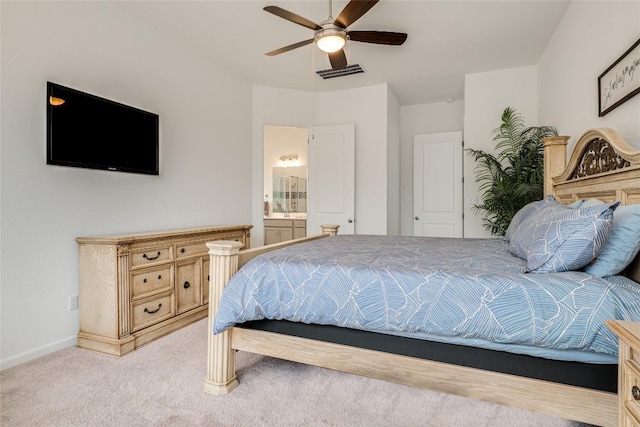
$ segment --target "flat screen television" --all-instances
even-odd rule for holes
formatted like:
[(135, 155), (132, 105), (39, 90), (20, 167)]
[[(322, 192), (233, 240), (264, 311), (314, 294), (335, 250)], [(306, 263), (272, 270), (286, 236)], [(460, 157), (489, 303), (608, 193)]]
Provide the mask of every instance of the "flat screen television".
[(159, 115), (47, 81), (47, 164), (155, 175), (159, 175)]

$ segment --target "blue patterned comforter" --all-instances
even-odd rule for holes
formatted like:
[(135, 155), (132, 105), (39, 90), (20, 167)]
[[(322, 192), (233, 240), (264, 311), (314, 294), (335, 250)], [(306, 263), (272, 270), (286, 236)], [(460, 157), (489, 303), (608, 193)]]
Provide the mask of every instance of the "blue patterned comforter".
[(526, 261), (510, 254), (507, 242), (500, 239), (452, 239), (440, 238), (346, 235), (326, 238), (295, 245), (261, 255), (248, 263), (231, 278), (223, 294), (219, 311), (216, 315), (213, 333), (219, 333), (238, 323), (253, 320), (272, 319), (332, 325), (516, 352), (566, 360), (577, 360), (598, 363), (616, 363), (617, 337), (604, 326), (604, 320), (615, 319), (640, 321), (640, 284), (621, 278), (610, 281), (580, 272), (525, 274)]

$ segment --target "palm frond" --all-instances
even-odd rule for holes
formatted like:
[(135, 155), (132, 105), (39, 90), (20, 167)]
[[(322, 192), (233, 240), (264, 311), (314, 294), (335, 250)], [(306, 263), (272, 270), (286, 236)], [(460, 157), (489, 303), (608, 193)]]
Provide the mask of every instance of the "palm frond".
[(472, 207), (474, 211), (483, 215), (483, 227), (495, 235), (503, 235), (516, 212), (525, 205), (533, 201), (543, 199), (543, 151), (542, 140), (549, 136), (557, 136), (556, 128), (549, 126), (525, 127), (523, 117), (514, 108), (508, 107), (502, 112), (501, 125), (492, 131), (496, 154), (487, 153), (481, 150), (466, 149), (467, 154), (474, 158), (477, 164), (474, 170), (481, 195), (481, 203)]
[(502, 161), (506, 159), (511, 153), (516, 153), (520, 150), (521, 140), (521, 135), (524, 128), (524, 120), (520, 114), (510, 107), (507, 107), (503, 112), (501, 119), (502, 123), (499, 127), (493, 130), (494, 140), (496, 143), (495, 147), (498, 154), (498, 158)]

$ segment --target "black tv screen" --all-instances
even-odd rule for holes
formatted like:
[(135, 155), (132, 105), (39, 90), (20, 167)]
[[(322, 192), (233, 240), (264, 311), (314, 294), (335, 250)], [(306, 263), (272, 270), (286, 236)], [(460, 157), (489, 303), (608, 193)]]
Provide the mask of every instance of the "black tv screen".
[(159, 115), (116, 102), (53, 83), (47, 81), (47, 164), (155, 175), (159, 175)]

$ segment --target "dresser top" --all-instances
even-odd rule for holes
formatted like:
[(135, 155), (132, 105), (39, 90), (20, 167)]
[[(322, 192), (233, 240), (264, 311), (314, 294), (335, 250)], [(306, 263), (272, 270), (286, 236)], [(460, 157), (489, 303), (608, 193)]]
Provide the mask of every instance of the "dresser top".
[(625, 341), (635, 348), (640, 348), (640, 323), (627, 321), (611, 320), (613, 321), (607, 321), (606, 324), (617, 336)]
[(185, 238), (214, 233), (239, 232), (237, 231), (248, 232), (254, 225), (227, 225), (225, 226), (214, 226), (198, 228), (183, 229), (159, 231), (142, 232), (136, 233), (128, 233), (82, 237), (78, 237), (75, 239), (78, 244), (130, 244), (139, 241), (144, 241), (168, 238)]

